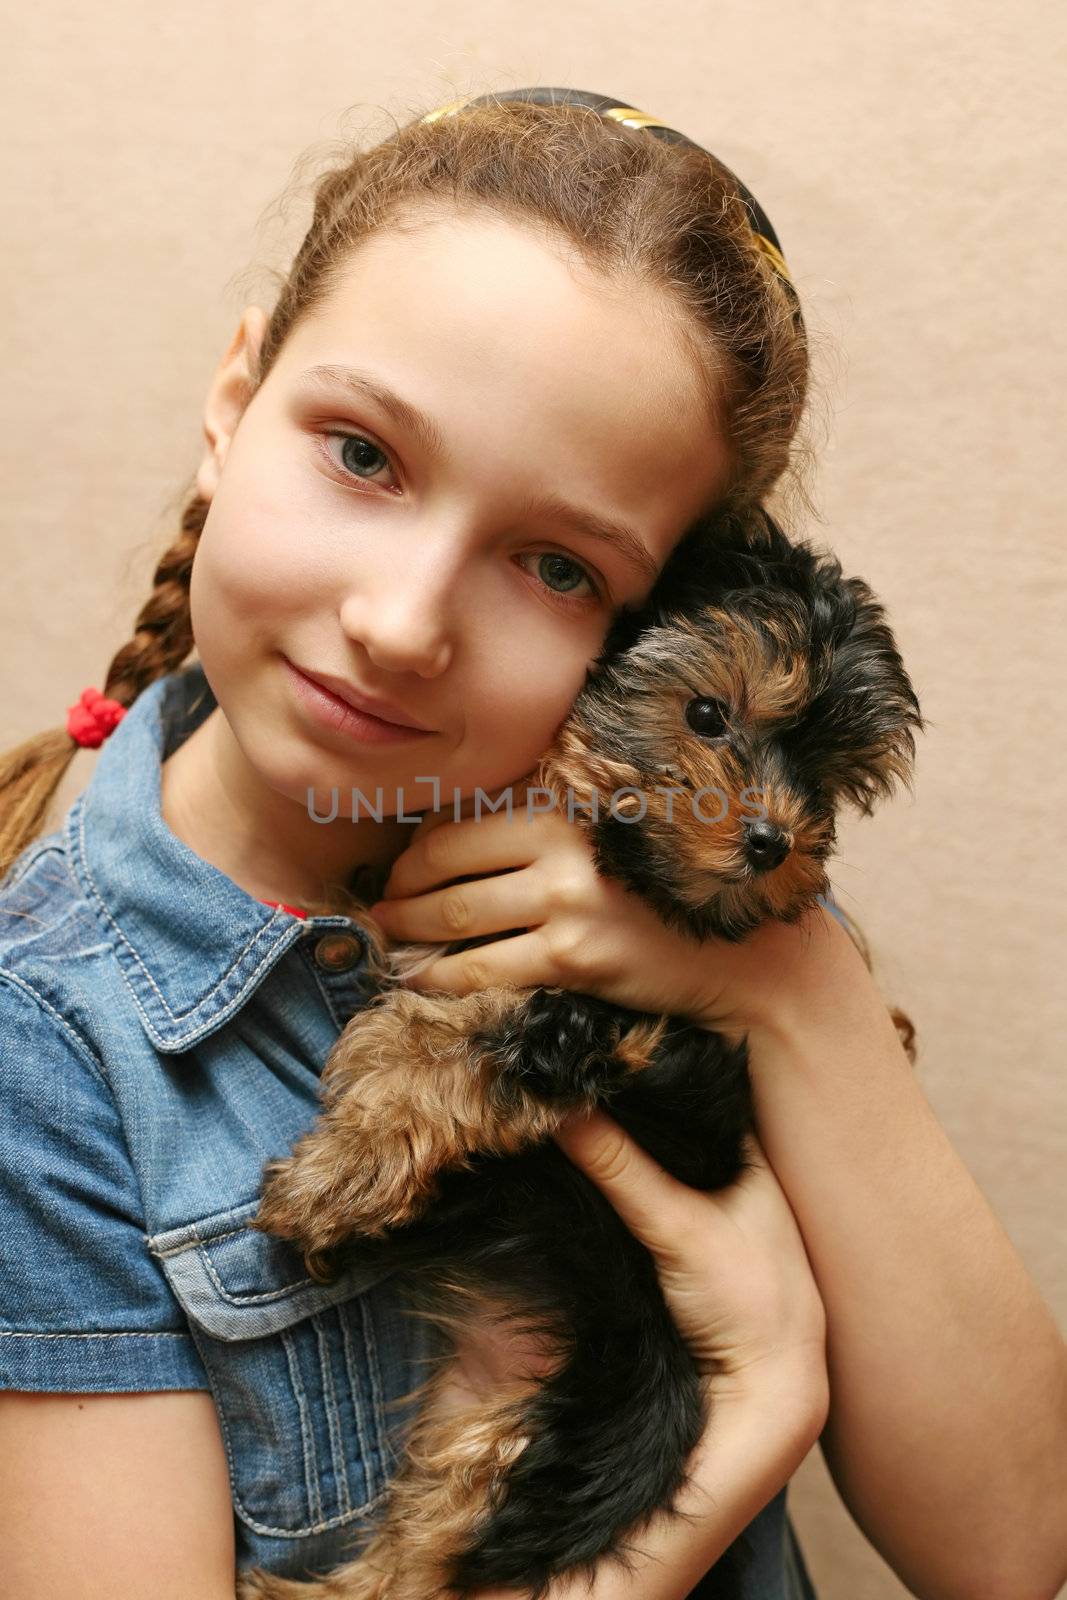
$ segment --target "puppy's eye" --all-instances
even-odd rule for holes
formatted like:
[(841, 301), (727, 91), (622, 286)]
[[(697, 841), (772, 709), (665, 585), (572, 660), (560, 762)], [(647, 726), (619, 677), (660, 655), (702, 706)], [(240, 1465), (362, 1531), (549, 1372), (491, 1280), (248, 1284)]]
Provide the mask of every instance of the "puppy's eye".
[(725, 736), (727, 729), (727, 708), (721, 701), (707, 698), (695, 698), (687, 703), (685, 713), (687, 724), (693, 731), (705, 737), (717, 738)]

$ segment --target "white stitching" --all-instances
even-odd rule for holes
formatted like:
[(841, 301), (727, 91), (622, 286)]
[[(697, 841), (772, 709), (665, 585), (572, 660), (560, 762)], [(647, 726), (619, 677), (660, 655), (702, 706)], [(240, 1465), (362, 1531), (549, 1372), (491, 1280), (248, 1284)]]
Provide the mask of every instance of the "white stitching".
[(325, 1407), (330, 1436), (330, 1446), (334, 1473), (338, 1486), (338, 1494), (343, 1510), (350, 1510), (351, 1506), (345, 1454), (343, 1447), (341, 1423), (333, 1377), (332, 1353), (330, 1343), (321, 1314), (316, 1314), (310, 1319), (316, 1334)]
[(385, 1490), (374, 1491), (373, 1466), (373, 1456), (370, 1449), (365, 1424), (364, 1406), (362, 1402), (362, 1391), (356, 1380), (353, 1369), (353, 1355), (350, 1336), (350, 1318), (346, 1315), (340, 1315), (342, 1328), (344, 1356), (363, 1469), (365, 1491), (377, 1495)]
[(327, 1531), (366, 1516), (385, 1500), (388, 1490), (382, 1492), (348, 1514), (342, 1514), (296, 1530), (280, 1528), (262, 1524), (253, 1519), (240, 1501), (235, 1498), (235, 1505), (244, 1523), (254, 1531), (277, 1537), (296, 1539), (304, 1538)]
[(194, 1222), (184, 1226), (181, 1231), (189, 1231), (189, 1238), (164, 1250), (154, 1250), (155, 1241), (164, 1235), (142, 1235), (146, 1242), (161, 1259), (168, 1259), (174, 1255), (183, 1253), (191, 1248), (201, 1246), (232, 1237), (250, 1230), (247, 1222), (223, 1233), (203, 1235), (198, 1231), (200, 1223)]
[(206, 1244), (202, 1243), (197, 1247), (208, 1274), (220, 1297), (229, 1304), (238, 1307), (249, 1306), (268, 1301), (275, 1301), (291, 1295), (295, 1289), (302, 1288), (313, 1281), (308, 1277), (261, 1293), (235, 1296), (226, 1290), (210, 1257), (205, 1248)]
[(0, 1338), (27, 1338), (40, 1340), (53, 1339), (114, 1339), (123, 1338), (178, 1339), (188, 1339), (189, 1335), (182, 1332), (84, 1332), (50, 1333), (27, 1331), (0, 1330)]
[(112, 1091), (101, 1061), (94, 1054), (89, 1046), (73, 1028), (56, 1008), (23, 979), (6, 969), (0, 969), (0, 979), (8, 981), (48, 1014), (57, 1024), (70, 1043), (85, 1060), (108, 1093)]
[(378, 1362), (374, 1321), (366, 1295), (360, 1298), (359, 1305), (363, 1326), (368, 1375), (370, 1379), (379, 1460), (384, 1480), (388, 1480), (389, 1471), (386, 1461), (388, 1450), (389, 1431), (383, 1408), (383, 1397), (380, 1372)]
[(291, 1386), (298, 1405), (304, 1454), (305, 1480), (308, 1497), (308, 1511), (313, 1520), (322, 1521), (323, 1510), (319, 1493), (317, 1452), (315, 1447), (314, 1430), (309, 1417), (307, 1396), (300, 1378), (298, 1361), (294, 1349), (294, 1341), (287, 1330), (281, 1330), (281, 1337), (289, 1368)]
[[(89, 867), (85, 846), (84, 808), (78, 820), (81, 865), (103, 914), (124, 947), (128, 949), (155, 995), (168, 1019), (175, 1025), (201, 1008), (224, 984), (253, 947), (271, 928), (275, 920), (288, 914), (274, 910), (266, 924), (255, 933), (210, 990), (185, 1013), (177, 1014), (172, 1011), (135, 947), (112, 916)], [(287, 945), (283, 938), (272, 942), (269, 949), (245, 980), (240, 991), (229, 1004), (234, 1007), (254, 984), (261, 969), (275, 958), (280, 946), (282, 955), (302, 936), (299, 926)], [(149, 1018), (139, 998), (134, 992), (134, 1002), (151, 1037), (162, 1044), (166, 1042)], [(197, 1029), (195, 1024), (191, 1030), (168, 1042), (176, 1049), (189, 1040), (196, 1041)], [(225, 1006), (219, 1014), (225, 1016)]]
[[(64, 854), (63, 829), (59, 827), (26, 847), (24, 853), (9, 865), (7, 874), (0, 881), (4, 890), (18, 886), (42, 856), (52, 852)], [(71, 875), (68, 862), (68, 878)]]
[[(366, 1516), (385, 1499), (386, 1489), (350, 1512), (309, 1524), (295, 1530), (262, 1523), (253, 1517), (243, 1502), (237, 1480), (236, 1459), (233, 1451), (230, 1426), (222, 1395), (226, 1390), (226, 1378), (217, 1376), (210, 1355), (216, 1356), (220, 1347), (218, 1341), (192, 1329), (193, 1341), (199, 1353), (210, 1384), (226, 1448), (233, 1505), (242, 1522), (253, 1531), (269, 1536), (291, 1539), (304, 1539)], [(277, 1460), (277, 1452), (269, 1452), (270, 1460)], [(227, 1369), (224, 1361), (221, 1366), (224, 1375)], [(257, 1446), (262, 1446), (262, 1440), (256, 1439)]]
[[(252, 1236), (255, 1231), (246, 1223), (222, 1233), (204, 1236), (197, 1229), (198, 1224), (188, 1224), (191, 1231), (189, 1239), (166, 1250), (152, 1251), (162, 1260), (168, 1260), (175, 1256), (183, 1254), (194, 1248), (201, 1254), (204, 1265), (219, 1295), (229, 1304), (240, 1307), (290, 1294), (295, 1291), (312, 1285), (313, 1281), (310, 1277), (295, 1279), (280, 1287), (260, 1294), (232, 1295), (224, 1287), (208, 1251), (209, 1247), (228, 1239), (242, 1235)], [(147, 1243), (152, 1247), (154, 1236), (143, 1235)]]

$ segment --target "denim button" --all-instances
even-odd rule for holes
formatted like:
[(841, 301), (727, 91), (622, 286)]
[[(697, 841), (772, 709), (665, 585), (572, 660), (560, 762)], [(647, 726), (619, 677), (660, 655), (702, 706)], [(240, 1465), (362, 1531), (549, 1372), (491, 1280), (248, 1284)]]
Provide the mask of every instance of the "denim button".
[(358, 964), (363, 955), (363, 945), (361, 940), (354, 935), (346, 933), (333, 933), (322, 936), (316, 944), (313, 953), (316, 964), (325, 971), (335, 973), (348, 971)]

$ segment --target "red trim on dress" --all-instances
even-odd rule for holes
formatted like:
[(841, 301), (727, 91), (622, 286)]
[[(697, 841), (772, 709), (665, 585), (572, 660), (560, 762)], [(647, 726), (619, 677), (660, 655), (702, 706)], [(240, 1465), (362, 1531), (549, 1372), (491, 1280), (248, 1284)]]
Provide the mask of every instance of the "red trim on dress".
[(283, 902), (278, 902), (267, 900), (262, 900), (262, 903), (268, 906), (279, 908), (299, 918), (306, 918), (308, 914), (307, 911), (287, 904)]

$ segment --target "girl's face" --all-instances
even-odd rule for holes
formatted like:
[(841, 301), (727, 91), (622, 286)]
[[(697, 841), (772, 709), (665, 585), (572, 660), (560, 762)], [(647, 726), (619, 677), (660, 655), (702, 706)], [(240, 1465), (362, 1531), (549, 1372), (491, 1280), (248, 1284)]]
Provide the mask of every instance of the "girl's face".
[[(423, 214), (413, 232), (377, 234), (359, 248), (328, 300), (295, 327), (258, 392), (245, 406), (247, 362), (267, 320), (250, 306), (213, 383), (204, 418), (209, 445), (196, 480), (211, 506), (191, 576), (193, 625), (200, 660), (242, 756), (269, 787), (306, 807), (309, 787), (324, 799), (337, 790), (341, 816), (351, 815), (350, 789), (382, 790), (388, 816), (433, 805), (429, 776), (441, 782), (442, 805), (481, 786), (490, 793), (532, 771), (568, 712), (618, 606), (643, 599), (678, 537), (717, 493), (727, 459), (665, 297), (641, 286), (611, 287), (539, 231), (489, 217)], [(344, 681), (432, 730), (390, 743), (365, 743), (313, 716), (289, 665)]]

